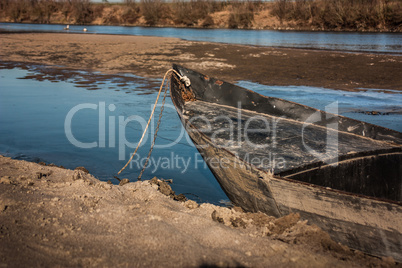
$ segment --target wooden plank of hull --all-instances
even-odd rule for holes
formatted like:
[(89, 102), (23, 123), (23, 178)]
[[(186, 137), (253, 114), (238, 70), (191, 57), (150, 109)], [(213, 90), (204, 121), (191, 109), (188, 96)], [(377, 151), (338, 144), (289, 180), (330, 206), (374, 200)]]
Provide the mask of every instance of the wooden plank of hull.
[(263, 179), (267, 181), (282, 215), (290, 213), (299, 213), (304, 218), (317, 225), (329, 233), (334, 240), (353, 248), (378, 256), (391, 256), (398, 261), (402, 261), (402, 208), (400, 205), (373, 199), (365, 198), (358, 196), (346, 194), (331, 190), (277, 178), (271, 176), (267, 176)]
[(197, 129), (188, 125), (187, 130), (188, 134), (197, 146), (197, 148), (222, 187), (232, 202), (241, 207), (249, 211), (263, 211), (269, 214), (277, 217), (281, 216), (271, 192), (267, 183), (260, 179), (260, 171), (256, 169), (247, 163), (240, 161), (233, 155), (227, 151), (216, 148), (206, 136), (199, 133)]

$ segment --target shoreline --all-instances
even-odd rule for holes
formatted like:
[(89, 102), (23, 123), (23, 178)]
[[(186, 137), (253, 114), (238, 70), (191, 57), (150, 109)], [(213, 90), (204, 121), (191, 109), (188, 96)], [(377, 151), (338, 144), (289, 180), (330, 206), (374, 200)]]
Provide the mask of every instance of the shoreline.
[(377, 30), (370, 29), (368, 30), (364, 29), (360, 30), (350, 29), (331, 29), (305, 28), (277, 27), (259, 28), (261, 27), (239, 28), (234, 29), (216, 26), (216, 27), (187, 26), (183, 25), (155, 25), (151, 26), (146, 24), (99, 24), (95, 23), (83, 24), (77, 24), (64, 22), (52, 23), (23, 22), (0, 21), (0, 23), (21, 24), (34, 24), (41, 25), (45, 24), (54, 25), (60, 25), (62, 26), (67, 24), (74, 26), (111, 26), (132, 27), (155, 28), (168, 28), (191, 29), (200, 29), (209, 30), (220, 29), (243, 30), (259, 30), (263, 31), (265, 30), (269, 31), (300, 32), (317, 32), (340, 33), (369, 33), (393, 33), (398, 34), (402, 33), (402, 29), (400, 30), (379, 29)]
[(347, 52), (327, 50), (319, 50), (295, 48), (282, 48), (189, 41), (176, 38), (145, 36), (113, 35), (62, 33), (0, 33), (1, 37), (0, 42), (2, 49), (0, 53), (0, 59), (4, 61), (27, 62), (52, 66), (61, 66), (65, 68), (94, 70), (112, 74), (117, 73), (131, 73), (150, 78), (161, 78), (164, 72), (170, 68), (173, 62), (201, 72), (207, 75), (232, 82), (246, 80), (266, 85), (289, 86), (310, 86), (354, 91), (358, 91), (362, 88), (402, 90), (399, 77), (402, 66), (402, 57), (394, 55), (362, 52)]

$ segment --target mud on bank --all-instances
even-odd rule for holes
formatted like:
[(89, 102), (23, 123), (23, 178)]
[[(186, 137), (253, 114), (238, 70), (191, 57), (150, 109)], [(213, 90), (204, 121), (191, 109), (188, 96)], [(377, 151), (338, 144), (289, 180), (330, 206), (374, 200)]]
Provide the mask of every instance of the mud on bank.
[(310, 86), (349, 90), (359, 90), (363, 88), (388, 89), (401, 90), (400, 75), (402, 71), (402, 57), (397, 55), (364, 53), (351, 53), (315, 50), (248, 46), (188, 41), (173, 38), (107, 35), (38, 33), (8, 34), (2, 33), (0, 40), (0, 59), (4, 61), (13, 61), (52, 65), (58, 68), (91, 69), (113, 74), (121, 72), (126, 72), (146, 77), (154, 77), (161, 78), (165, 72), (170, 68), (172, 63), (177, 63), (214, 77), (231, 81), (247, 80), (268, 85), (281, 85)]

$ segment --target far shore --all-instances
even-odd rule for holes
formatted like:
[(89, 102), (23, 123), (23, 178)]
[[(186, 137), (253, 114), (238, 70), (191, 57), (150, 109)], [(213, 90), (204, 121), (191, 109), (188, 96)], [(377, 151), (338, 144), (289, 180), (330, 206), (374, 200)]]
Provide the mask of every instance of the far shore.
[(201, 28), (210, 29), (256, 29), (289, 30), (340, 31), (373, 32), (402, 32), (400, 14), (402, 7), (399, 0), (375, 1), (318, 0), (302, 1), (285, 1), (281, 0), (269, 1), (205, 1), (201, 0), (187, 1), (161, 1), (157, 0), (139, 1), (128, 0), (118, 3), (100, 2), (93, 2), (82, 0), (54, 2), (32, 2), (28, 4), (23, 0), (14, 0), (0, 5), (0, 22), (10, 22), (55, 23), (85, 25), (106, 25), (145, 26)]
[(402, 68), (402, 57), (395, 55), (358, 52), (354, 53), (348, 52), (286, 48), (264, 47), (189, 41), (173, 38), (140, 36), (78, 34), (47, 33), (0, 33), (0, 60), (4, 61), (21, 62), (50, 65), (58, 68), (89, 69), (111, 74), (116, 73), (130, 73), (146, 77), (159, 78), (171, 67), (173, 62), (201, 72), (207, 75), (231, 82), (246, 80), (267, 85), (290, 86), (308, 86), (355, 91), (365, 89), (383, 89), (402, 90), (400, 75)]

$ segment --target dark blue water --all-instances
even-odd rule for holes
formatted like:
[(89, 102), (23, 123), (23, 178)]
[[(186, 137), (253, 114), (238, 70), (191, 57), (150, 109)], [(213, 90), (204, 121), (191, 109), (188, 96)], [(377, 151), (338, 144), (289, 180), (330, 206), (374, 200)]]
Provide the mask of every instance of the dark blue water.
[(335, 50), (354, 51), (402, 53), (402, 33), (366, 33), (344, 32), (324, 32), (290, 31), (257, 30), (211, 29), (166, 28), (116, 26), (71, 26), (69, 31), (63, 30), (64, 25), (30, 24), (6, 23), (0, 23), (0, 29), (6, 31), (35, 31), (83, 33), (83, 27), (88, 29), (87, 33), (98, 34), (140, 35), (181, 38), (186, 40), (216, 42), (224, 43), (267, 46), (301, 48), (324, 49)]

